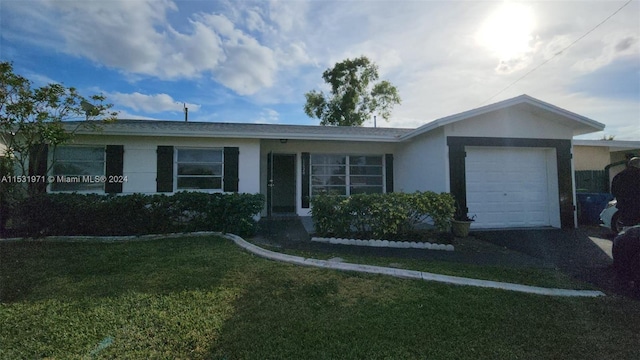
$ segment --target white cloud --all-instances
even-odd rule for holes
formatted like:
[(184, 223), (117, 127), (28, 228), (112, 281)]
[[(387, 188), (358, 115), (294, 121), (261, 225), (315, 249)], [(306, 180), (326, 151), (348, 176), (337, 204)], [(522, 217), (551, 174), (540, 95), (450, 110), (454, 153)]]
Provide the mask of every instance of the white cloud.
[(310, 3), (303, 1), (286, 1), (272, 0), (269, 1), (268, 14), (269, 19), (274, 23), (279, 31), (286, 33), (291, 33), (304, 28), (306, 19), (309, 12)]
[(611, 63), (615, 60), (620, 57), (631, 55), (637, 55), (640, 50), (639, 33), (626, 33), (621, 33), (609, 34), (603, 37), (602, 41), (596, 49), (601, 48), (601, 51), (595, 56), (588, 57), (577, 62), (576, 63), (573, 68), (579, 71), (586, 72), (592, 72)]
[(263, 108), (259, 115), (257, 119), (255, 119), (254, 123), (263, 124), (276, 124), (280, 123), (280, 115), (276, 110), (268, 108)]
[(109, 100), (114, 102), (118, 107), (123, 106), (138, 111), (149, 113), (174, 112), (183, 111), (185, 104), (190, 112), (196, 112), (200, 109), (200, 105), (196, 104), (179, 102), (173, 99), (170, 95), (162, 93), (162, 94), (147, 95), (136, 92), (128, 94), (116, 92), (107, 94)]
[[(240, 98), (227, 90), (222, 97), (209, 95), (211, 79), (242, 96), (239, 101), (251, 108), (245, 110), (266, 121), (275, 120), (265, 108), (280, 114), (277, 119), (288, 123), (295, 114), (288, 109), (299, 108), (303, 120), (304, 93), (312, 89), (323, 89), (321, 75), (324, 70), (347, 57), (367, 55), (380, 66), (380, 75), (398, 87), (403, 104), (395, 109), (391, 123), (378, 122), (379, 126), (418, 126), (434, 119), (525, 93), (608, 124), (607, 133), (616, 134), (619, 129), (640, 138), (627, 124), (640, 118), (638, 101), (608, 101), (607, 96), (582, 93), (576, 86), (583, 77), (617, 61), (640, 57), (639, 4), (637, 0), (562, 54), (556, 54), (591, 29), (622, 4), (615, 2), (523, 2), (532, 12), (534, 21), (522, 31), (514, 32), (516, 55), (498, 57), (495, 51), (477, 42), (476, 34), (488, 17), (502, 6), (503, 2), (385, 1), (259, 1), (173, 2), (166, 0), (54, 1), (3, 1), (3, 37), (15, 43), (27, 43), (89, 59), (100, 66), (117, 69), (140, 84), (135, 89), (144, 89), (145, 81), (158, 79), (175, 80), (176, 87), (188, 84), (191, 95), (201, 88), (204, 92), (195, 103), (203, 104), (198, 117), (212, 119), (215, 111), (219, 118), (231, 118), (222, 108)], [(167, 106), (175, 111), (182, 111), (181, 103), (170, 105), (174, 98), (162, 100), (157, 93), (141, 99), (125, 93), (126, 101), (144, 111), (142, 103), (150, 111)], [(179, 98), (178, 89), (167, 87), (152, 91)], [(552, 57), (545, 64), (522, 80), (518, 78)], [(509, 35), (509, 27), (500, 31)]]
[[(279, 44), (271, 44), (279, 54), (287, 54), (286, 58), (276, 59), (276, 52), (236, 25), (225, 14), (197, 12), (187, 19), (186, 31), (180, 31), (168, 21), (168, 13), (179, 11), (176, 3), (168, 0), (153, 0), (71, 1), (57, 2), (42, 0), (41, 7), (35, 6), (30, 10), (19, 8), (21, 13), (33, 19), (43, 17), (48, 20), (28, 31), (35, 34), (54, 32), (61, 38), (47, 46), (59, 48), (69, 54), (90, 59), (98, 64), (118, 69), (127, 74), (151, 76), (166, 80), (189, 79), (210, 76), (241, 95), (249, 95), (273, 85), (280, 64), (291, 66), (297, 65), (296, 61), (308, 61), (302, 44), (283, 43), (283, 50), (278, 49)], [(249, 31), (265, 31), (269, 28), (264, 21), (259, 8), (253, 7), (242, 14), (250, 14), (246, 21)], [(284, 26), (282, 17), (277, 17), (280, 26)]]
[(85, 57), (111, 67), (121, 68), (134, 73), (150, 74), (157, 70), (157, 61), (163, 58), (162, 44), (167, 40), (166, 35), (162, 32), (156, 31), (156, 27), (165, 27), (166, 12), (176, 10), (174, 2), (162, 1), (87, 1), (83, 2), (69, 1), (55, 1), (47, 2), (50, 8), (51, 14), (58, 17), (57, 25), (48, 31), (58, 31), (64, 40), (63, 50), (73, 55)]
[(23, 75), (27, 78), (32, 82), (35, 87), (39, 87), (44, 86), (51, 84), (59, 84), (60, 82), (53, 79), (45, 75), (38, 73), (32, 72)]
[(261, 14), (260, 8), (254, 7), (246, 11), (246, 16), (245, 21), (248, 31), (262, 32), (266, 31), (268, 27), (263, 18)]
[(153, 117), (137, 115), (126, 111), (127, 110), (115, 110), (117, 114), (117, 118), (123, 120), (160, 120)]

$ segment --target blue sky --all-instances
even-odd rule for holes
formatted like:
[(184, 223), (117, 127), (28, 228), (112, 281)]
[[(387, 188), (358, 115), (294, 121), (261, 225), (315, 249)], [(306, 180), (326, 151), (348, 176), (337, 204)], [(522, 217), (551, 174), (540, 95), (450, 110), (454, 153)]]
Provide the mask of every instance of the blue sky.
[[(320, 123), (303, 113), (304, 93), (311, 90), (328, 90), (320, 77), (323, 71), (342, 59), (366, 55), (378, 65), (381, 77), (397, 86), (404, 102), (394, 110), (391, 120), (377, 125), (413, 128), (446, 116), (522, 94), (526, 94), (606, 124), (606, 131), (582, 137), (601, 138), (605, 133), (619, 140), (640, 140), (640, 4), (635, 0), (571, 47), (556, 55), (622, 6), (626, 1), (544, 1), (528, 2), (484, 1), (305, 1), (95, 0), (0, 0), (0, 61), (12, 61), (16, 72), (31, 79), (36, 86), (54, 82), (78, 88), (83, 95), (103, 93), (123, 118), (183, 120), (183, 103), (188, 104), (190, 121), (235, 122), (314, 125)], [(507, 87), (543, 62), (533, 73)]]

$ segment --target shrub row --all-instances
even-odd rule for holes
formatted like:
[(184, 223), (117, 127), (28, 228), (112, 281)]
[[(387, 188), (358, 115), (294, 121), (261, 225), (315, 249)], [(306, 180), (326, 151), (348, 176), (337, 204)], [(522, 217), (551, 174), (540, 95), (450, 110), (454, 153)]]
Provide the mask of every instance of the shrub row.
[(169, 196), (135, 194), (118, 196), (112, 195), (82, 194), (44, 194), (31, 197), (19, 202), (12, 210), (11, 222), (15, 235), (34, 237), (56, 235), (98, 235), (102, 236), (156, 234), (180, 232), (207, 231), (217, 231), (233, 233), (240, 235), (249, 235), (255, 232), (257, 224), (253, 217), (262, 210), (264, 203), (263, 194), (214, 194), (191, 192), (180, 192)]
[(351, 196), (347, 198), (333, 195), (319, 195), (312, 198), (312, 208), (311, 213), (314, 221), (316, 233), (321, 236), (331, 235), (341, 237), (347, 237), (356, 233), (360, 235), (366, 234), (369, 238), (380, 239), (386, 239), (391, 238), (414, 231), (417, 224), (430, 219), (439, 231), (447, 231), (455, 210), (455, 200), (450, 193), (417, 192), (415, 193), (361, 194)]

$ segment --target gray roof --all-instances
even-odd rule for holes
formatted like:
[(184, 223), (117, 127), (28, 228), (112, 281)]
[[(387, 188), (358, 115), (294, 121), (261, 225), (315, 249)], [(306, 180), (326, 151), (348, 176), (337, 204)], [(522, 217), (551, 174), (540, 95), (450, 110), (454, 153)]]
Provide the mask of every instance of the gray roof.
[[(381, 141), (395, 142), (402, 136), (412, 131), (414, 129), (390, 128), (351, 127), (325, 126), (291, 125), (257, 124), (237, 123), (197, 122), (151, 120), (129, 120), (125, 119), (102, 125), (102, 135), (170, 136), (244, 138), (275, 139), (329, 140)], [(78, 134), (92, 134), (96, 131), (89, 128), (79, 130)], [(79, 124), (75, 122), (69, 122), (70, 127)]]
[[(526, 95), (522, 95), (517, 97), (432, 121), (416, 129), (327, 126), (259, 124), (240, 123), (194, 122), (154, 120), (119, 120), (113, 123), (104, 125), (101, 134), (108, 135), (162, 136), (185, 137), (247, 138), (260, 139), (334, 140), (353, 141), (397, 142), (405, 141), (448, 124), (469, 119), (481, 115), (507, 108), (514, 107), (527, 112), (536, 113), (548, 119), (562, 124), (572, 129), (574, 136), (603, 130), (605, 125), (593, 120)], [(77, 132), (87, 134), (95, 134), (95, 130), (87, 128)], [(69, 127), (77, 126), (79, 122), (69, 122)]]

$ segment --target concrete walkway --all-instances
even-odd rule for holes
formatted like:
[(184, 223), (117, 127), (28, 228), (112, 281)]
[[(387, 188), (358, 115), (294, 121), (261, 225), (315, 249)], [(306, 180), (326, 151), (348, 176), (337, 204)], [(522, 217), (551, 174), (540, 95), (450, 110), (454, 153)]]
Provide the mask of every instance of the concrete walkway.
[(346, 271), (351, 271), (394, 276), (399, 278), (420, 279), (427, 281), (435, 281), (450, 284), (472, 286), (499, 289), (534, 294), (553, 296), (584, 297), (595, 297), (606, 295), (600, 291), (588, 290), (579, 290), (548, 288), (525, 285), (452, 276), (409, 270), (377, 266), (348, 263), (328, 260), (321, 260), (284, 254), (267, 250), (250, 243), (238, 236), (230, 234), (221, 235), (233, 241), (237, 244), (237, 245), (250, 252), (261, 257), (273, 260), (294, 264)]

